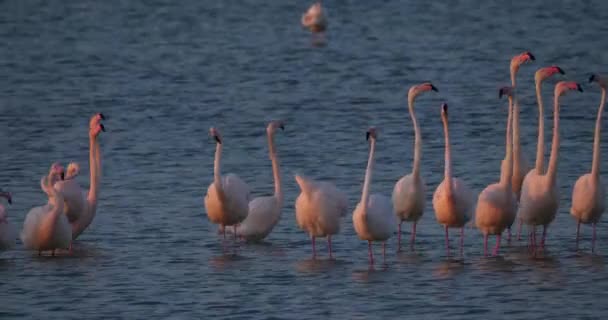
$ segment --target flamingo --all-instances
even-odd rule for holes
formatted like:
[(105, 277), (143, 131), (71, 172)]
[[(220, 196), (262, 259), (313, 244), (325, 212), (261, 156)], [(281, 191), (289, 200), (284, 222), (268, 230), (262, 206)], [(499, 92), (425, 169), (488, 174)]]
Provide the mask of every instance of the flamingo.
[(509, 95), (509, 102), (508, 117), (506, 131), (506, 159), (501, 169), (500, 182), (489, 185), (479, 194), (476, 209), (475, 219), (477, 228), (484, 234), (484, 256), (487, 256), (487, 248), (488, 234), (496, 235), (496, 246), (493, 254), (497, 255), (500, 247), (501, 233), (513, 222), (516, 212), (516, 199), (511, 186), (511, 180), (513, 167), (512, 142), (512, 117), (513, 99), (514, 91), (512, 87), (502, 87), (499, 92), (499, 97), (505, 95)]
[[(537, 149), (535, 167), (527, 173), (521, 185), (526, 184), (526, 179), (530, 172), (534, 171), (538, 174), (544, 174), (544, 154), (545, 150), (544, 145), (544, 107), (542, 98), (541, 87), (543, 81), (558, 73), (563, 75), (566, 73), (559, 67), (554, 65), (549, 67), (542, 68), (536, 71), (535, 76), (535, 82), (536, 94), (539, 111), (538, 136)], [(523, 223), (522, 219), (518, 219), (519, 224), (517, 234), (517, 240), (521, 240), (521, 231)], [(510, 233), (510, 226), (509, 228), (509, 235)]]
[(396, 216), (399, 220), (398, 229), (398, 252), (401, 248), (401, 228), (403, 221), (412, 221), (412, 232), (410, 241), (410, 245), (413, 246), (415, 242), (416, 230), (417, 223), (424, 213), (425, 201), (425, 184), (423, 179), (420, 174), (421, 149), (422, 145), (420, 129), (414, 111), (414, 105), (416, 97), (420, 94), (427, 91), (438, 91), (437, 88), (430, 83), (424, 83), (419, 85), (415, 85), (410, 88), (408, 94), (408, 106), (410, 115), (413, 123), (415, 135), (414, 158), (412, 173), (404, 176), (395, 184), (392, 195), (392, 201)]
[(346, 215), (347, 211), (347, 199), (344, 193), (338, 189), (334, 184), (324, 181), (316, 181), (301, 175), (295, 175), (295, 179), (301, 191), (295, 202), (296, 221), (299, 227), (310, 235), (312, 243), (313, 258), (316, 258), (315, 238), (327, 236), (329, 256), (332, 260), (332, 250), (331, 239), (332, 235), (339, 233), (340, 227), (340, 219)]
[(353, 223), (355, 231), (360, 239), (368, 241), (369, 262), (373, 265), (374, 261), (372, 249), (372, 241), (383, 241), (383, 258), (385, 261), (385, 254), (386, 240), (388, 240), (394, 231), (395, 219), (391, 202), (389, 198), (383, 195), (377, 194), (370, 195), (370, 187), (372, 179), (377, 132), (375, 128), (371, 127), (367, 132), (367, 138), (370, 142), (370, 150), (361, 198), (353, 213)]
[(269, 153), (272, 164), (272, 168), (274, 180), (274, 196), (256, 197), (250, 202), (248, 208), (248, 215), (236, 229), (238, 235), (248, 240), (259, 240), (263, 239), (270, 233), (281, 217), (281, 210), (283, 206), (283, 194), (281, 184), (281, 179), (279, 166), (279, 162), (274, 142), (274, 136), (277, 129), (285, 130), (283, 121), (273, 121), (268, 124), (266, 131), (267, 131)]
[(53, 187), (63, 174), (63, 168), (58, 163), (54, 163), (48, 176), (41, 178), (41, 185), (42, 188), (49, 198), (46, 205), (33, 208), (29, 211), (25, 219), (23, 229), (21, 233), (21, 238), (27, 250), (37, 250), (40, 256), (41, 251), (52, 250), (53, 256), (56, 249), (69, 247), (72, 237), (72, 229), (67, 217), (64, 213), (64, 197), (60, 191)]
[[(0, 203), (0, 251), (5, 250), (11, 249), (14, 245), (17, 237), (17, 231), (14, 225), (8, 221), (7, 216), (7, 212), (4, 206)], [(6, 198), (9, 205), (12, 204), (12, 197), (10, 192), (0, 191), (0, 198)]]
[(90, 118), (89, 129), (89, 154), (90, 180), (91, 184), (88, 193), (83, 191), (75, 178), (79, 175), (80, 167), (78, 163), (73, 162), (68, 165), (65, 177), (54, 184), (54, 188), (63, 195), (65, 201), (64, 210), (72, 229), (72, 240), (76, 240), (81, 233), (91, 224), (96, 214), (97, 205), (100, 188), (99, 186), (102, 172), (101, 163), (101, 154), (98, 136), (105, 128), (101, 121), (106, 119), (103, 114), (97, 113)]
[(445, 166), (444, 179), (436, 189), (433, 196), (433, 205), (437, 222), (445, 227), (445, 239), (447, 255), (449, 256), (449, 239), (448, 228), (460, 228), (460, 252), (463, 253), (464, 237), (464, 226), (470, 220), (474, 205), (474, 197), (472, 192), (464, 183), (461, 179), (452, 176), (451, 150), (448, 127), (448, 105), (444, 102), (441, 107), (441, 116), (443, 124), (445, 137)]
[(313, 33), (320, 33), (325, 31), (327, 27), (327, 20), (324, 14), (322, 6), (320, 0), (312, 5), (307, 11), (307, 12), (302, 15), (301, 22), (302, 26), (308, 29)]
[(525, 224), (532, 226), (531, 238), (532, 248), (536, 248), (536, 226), (543, 225), (543, 232), (540, 246), (544, 247), (546, 236), (547, 227), (554, 220), (559, 204), (559, 196), (556, 182), (559, 146), (560, 141), (559, 132), (559, 98), (568, 91), (573, 90), (583, 91), (580, 85), (575, 82), (560, 81), (556, 84), (554, 92), (554, 124), (551, 151), (548, 168), (546, 174), (540, 174), (535, 171), (531, 172), (526, 180), (528, 180), (523, 186), (519, 205), (518, 216), (522, 219)]
[(233, 226), (235, 239), (237, 235), (237, 224), (241, 223), (248, 216), (248, 206), (250, 198), (250, 189), (248, 185), (235, 174), (228, 174), (222, 178), (221, 170), (222, 139), (219, 130), (215, 128), (210, 128), (210, 135), (216, 140), (216, 149), (214, 163), (214, 180), (209, 186), (204, 200), (204, 204), (209, 220), (215, 224), (219, 224), (225, 239), (225, 226)]
[(597, 116), (594, 139), (593, 152), (593, 156), (591, 172), (579, 177), (574, 186), (572, 194), (572, 204), (570, 212), (577, 222), (576, 243), (578, 248), (580, 226), (581, 223), (592, 224), (593, 229), (592, 244), (592, 252), (595, 252), (596, 228), (597, 222), (599, 221), (605, 209), (605, 188), (601, 182), (600, 173), (600, 142), (601, 120), (606, 99), (606, 87), (608, 83), (605, 78), (595, 74), (590, 77), (589, 82), (596, 82), (600, 85), (601, 91), (601, 100)]

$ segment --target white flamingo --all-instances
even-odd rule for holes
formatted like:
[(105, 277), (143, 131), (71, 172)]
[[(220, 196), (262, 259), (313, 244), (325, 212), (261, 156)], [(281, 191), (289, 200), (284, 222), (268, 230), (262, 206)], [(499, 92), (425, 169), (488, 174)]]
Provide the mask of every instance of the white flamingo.
[(295, 179), (301, 191), (295, 202), (296, 220), (299, 227), (310, 235), (312, 243), (313, 258), (316, 257), (316, 253), (315, 238), (327, 236), (329, 257), (332, 258), (332, 251), (331, 236), (340, 232), (340, 219), (346, 215), (347, 211), (347, 199), (344, 193), (336, 188), (334, 184), (323, 181), (316, 181), (301, 175), (295, 175)]
[[(529, 170), (521, 185), (526, 184), (526, 179), (532, 170), (539, 174), (544, 174), (544, 154), (545, 150), (544, 135), (544, 106), (542, 98), (542, 93), (541, 89), (543, 81), (558, 73), (564, 75), (564, 71), (559, 66), (552, 66), (538, 69), (535, 74), (535, 85), (537, 101), (539, 110), (538, 129), (538, 137), (537, 146), (535, 167)], [(519, 224), (517, 232), (517, 239), (521, 240), (521, 232), (523, 221), (519, 219)], [(510, 226), (509, 228), (509, 235), (510, 233)]]
[[(11, 249), (14, 245), (17, 237), (17, 230), (14, 224), (7, 220), (7, 212), (4, 206), (0, 202), (0, 251)], [(6, 198), (9, 205), (12, 204), (12, 198), (11, 193), (2, 191), (0, 191), (0, 198)]]
[(527, 178), (527, 182), (523, 186), (519, 205), (518, 216), (523, 220), (524, 224), (532, 226), (530, 238), (532, 244), (532, 248), (536, 248), (536, 226), (543, 225), (543, 233), (540, 245), (543, 247), (545, 243), (547, 227), (554, 220), (559, 204), (559, 195), (556, 182), (559, 147), (560, 142), (559, 131), (559, 98), (568, 91), (573, 90), (578, 90), (582, 92), (581, 86), (575, 82), (560, 81), (556, 84), (554, 92), (554, 124), (551, 151), (548, 168), (546, 174), (539, 174), (533, 170)]
[(592, 244), (592, 253), (595, 249), (596, 233), (596, 225), (599, 221), (605, 209), (605, 189), (601, 181), (600, 174), (600, 141), (601, 123), (606, 97), (606, 87), (608, 83), (605, 78), (598, 75), (592, 75), (589, 80), (591, 82), (598, 82), (601, 89), (601, 101), (598, 110), (595, 129), (593, 149), (593, 156), (591, 172), (582, 176), (576, 181), (572, 194), (572, 198), (571, 215), (577, 220), (576, 243), (578, 248), (580, 224), (592, 224), (593, 229)]
[(513, 165), (512, 142), (512, 119), (513, 99), (514, 91), (512, 87), (502, 87), (499, 92), (499, 98), (503, 95), (508, 95), (509, 99), (508, 119), (506, 129), (506, 159), (501, 168), (500, 182), (489, 185), (479, 195), (476, 209), (475, 220), (477, 228), (481, 231), (484, 236), (484, 256), (487, 256), (487, 249), (488, 235), (496, 235), (496, 246), (494, 250), (494, 255), (497, 255), (500, 247), (501, 234), (513, 222), (516, 212), (516, 198), (512, 190), (511, 183)]
[(447, 255), (449, 255), (449, 239), (448, 228), (460, 228), (460, 252), (463, 253), (464, 237), (464, 226), (470, 219), (474, 209), (474, 196), (472, 192), (464, 183), (461, 179), (452, 176), (451, 149), (448, 127), (448, 107), (446, 103), (443, 103), (441, 109), (441, 116), (444, 128), (445, 142), (445, 165), (444, 179), (436, 189), (433, 196), (433, 206), (437, 222), (445, 227), (445, 239)]
[(386, 241), (392, 235), (396, 221), (390, 199), (384, 195), (376, 194), (370, 195), (370, 190), (374, 163), (375, 149), (377, 134), (376, 129), (372, 127), (367, 132), (367, 138), (370, 142), (370, 150), (361, 199), (357, 205), (353, 213), (353, 224), (356, 232), (360, 239), (368, 241), (368, 247), (370, 263), (374, 264), (372, 245), (372, 241), (383, 241), (383, 258), (385, 261), (385, 251)]
[(59, 164), (54, 163), (48, 176), (41, 178), (41, 187), (47, 194), (49, 198), (46, 205), (34, 208), (29, 211), (25, 219), (23, 229), (21, 233), (21, 239), (27, 249), (38, 251), (39, 255), (43, 251), (51, 250), (54, 256), (55, 249), (68, 248), (70, 245), (72, 237), (72, 229), (64, 212), (64, 196), (52, 186), (60, 179), (64, 169)]
[(222, 139), (219, 131), (215, 128), (210, 128), (210, 135), (216, 140), (216, 147), (214, 163), (214, 182), (209, 185), (204, 201), (205, 208), (210, 221), (220, 225), (220, 230), (222, 230), (225, 238), (225, 226), (234, 226), (234, 233), (235, 239), (237, 234), (236, 227), (248, 216), (248, 207), (250, 196), (250, 189), (248, 185), (235, 174), (228, 174), (222, 177), (221, 172)]
[(280, 219), (281, 215), (281, 210), (283, 206), (283, 195), (278, 157), (274, 141), (274, 136), (277, 129), (285, 130), (283, 121), (271, 121), (266, 128), (267, 134), (270, 159), (271, 159), (274, 182), (274, 196), (255, 197), (249, 204), (248, 215), (237, 227), (237, 234), (242, 237), (248, 240), (259, 240), (263, 239), (269, 234)]
[(408, 106), (415, 133), (414, 160), (411, 174), (404, 176), (395, 184), (392, 195), (392, 201), (395, 213), (399, 221), (398, 230), (398, 252), (401, 248), (401, 228), (403, 221), (412, 221), (412, 230), (410, 242), (411, 247), (415, 244), (416, 228), (417, 223), (424, 213), (425, 201), (425, 184), (423, 179), (420, 174), (421, 149), (422, 145), (420, 128), (417, 121), (414, 111), (414, 105), (416, 97), (420, 94), (427, 91), (438, 91), (437, 88), (430, 83), (424, 83), (419, 85), (415, 85), (410, 88), (408, 94)]
[(92, 222), (95, 217), (100, 188), (99, 186), (102, 172), (101, 161), (101, 154), (98, 136), (105, 128), (101, 121), (105, 119), (102, 113), (97, 113), (91, 119), (89, 125), (89, 155), (90, 177), (90, 188), (88, 193), (83, 191), (75, 178), (79, 175), (80, 167), (77, 163), (73, 162), (68, 165), (66, 174), (64, 179), (57, 181), (54, 186), (63, 196), (65, 200), (64, 211), (72, 228), (72, 240), (75, 240)]
[(321, 0), (312, 5), (302, 16), (301, 21), (302, 26), (310, 30), (311, 32), (316, 33), (324, 32), (327, 27), (327, 20), (324, 14), (324, 11), (321, 4)]

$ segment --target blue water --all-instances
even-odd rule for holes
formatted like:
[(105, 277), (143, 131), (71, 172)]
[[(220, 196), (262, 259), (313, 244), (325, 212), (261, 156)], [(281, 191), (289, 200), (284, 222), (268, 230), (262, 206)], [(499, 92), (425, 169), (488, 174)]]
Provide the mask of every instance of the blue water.
[[(339, 319), (410, 318), (414, 319), (563, 318), (597, 319), (608, 313), (604, 295), (608, 290), (606, 224), (599, 223), (597, 253), (590, 254), (590, 228), (585, 227), (580, 252), (574, 246), (575, 222), (569, 215), (571, 189), (577, 177), (590, 170), (594, 121), (600, 96), (598, 87), (585, 82), (591, 72), (608, 72), (608, 4), (604, 1), (506, 2), (500, 1), (326, 1), (329, 23), (325, 46), (318, 46), (299, 24), (300, 14), (311, 4), (306, 1), (60, 1), (0, 1), (0, 187), (14, 193), (14, 204), (9, 207), (9, 220), (21, 226), (29, 208), (46, 203), (38, 182), (53, 161), (82, 163), (81, 184), (88, 185), (87, 119), (97, 111), (107, 115), (106, 132), (100, 136), (104, 168), (97, 216), (88, 230), (77, 240), (73, 256), (39, 257), (18, 243), (14, 250), (0, 253), (0, 319), (144, 318)], [(547, 250), (539, 257), (530, 256), (523, 240), (505, 248), (500, 258), (481, 258), (482, 240), (477, 230), (467, 228), (464, 257), (446, 258), (441, 227), (435, 221), (430, 198), (443, 173), (443, 137), (438, 107), (445, 100), (450, 106), (454, 172), (477, 192), (497, 180), (503, 152), (506, 102), (497, 99), (497, 88), (509, 83), (508, 66), (511, 57), (530, 49), (538, 60), (522, 67), (517, 78), (521, 103), (522, 142), (529, 162), (534, 163), (537, 116), (532, 74), (539, 68), (557, 63), (568, 75), (551, 79), (543, 86), (546, 108), (550, 111), (554, 83), (562, 78), (582, 82), (585, 92), (563, 97), (559, 181), (562, 206), (549, 231)], [(405, 103), (408, 87), (430, 79), (441, 92), (419, 97), (416, 110), (424, 138), (422, 172), (427, 184), (427, 207), (418, 229), (417, 249), (396, 254), (396, 237), (388, 241), (387, 262), (369, 269), (366, 243), (356, 238), (349, 215), (343, 222), (342, 234), (334, 237), (335, 262), (326, 260), (324, 241), (317, 242), (322, 259), (312, 261), (308, 237), (295, 224), (293, 204), (299, 191), (292, 176), (297, 172), (334, 182), (348, 194), (351, 212), (360, 196), (368, 149), (364, 132), (371, 124), (379, 128), (377, 161), (372, 191), (389, 195), (396, 181), (412, 169), (413, 131)], [(224, 172), (236, 172), (253, 188), (255, 196), (273, 193), (264, 128), (270, 119), (285, 119), (287, 129), (276, 136), (286, 196), (281, 222), (261, 245), (223, 241), (206, 217), (202, 200), (212, 177), (214, 145), (207, 128), (217, 126), (224, 136)], [(547, 112), (547, 144), (550, 138), (552, 112)], [(602, 145), (602, 158), (608, 160), (608, 145)]]

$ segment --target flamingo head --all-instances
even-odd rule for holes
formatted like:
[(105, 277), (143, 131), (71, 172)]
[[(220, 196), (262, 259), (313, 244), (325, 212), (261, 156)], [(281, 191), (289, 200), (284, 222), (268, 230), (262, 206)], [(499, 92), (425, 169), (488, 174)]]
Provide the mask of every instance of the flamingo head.
[(10, 192), (5, 192), (0, 190), (0, 198), (3, 197), (7, 199), (8, 204), (12, 204), (12, 197)]
[(222, 139), (219, 130), (213, 127), (209, 130), (210, 137), (211, 136), (218, 144), (222, 144)]
[(377, 138), (377, 130), (375, 127), (371, 127), (367, 130), (366, 135), (366, 140), (374, 142)]
[(551, 66), (542, 68), (536, 71), (535, 75), (535, 79), (536, 83), (541, 82), (558, 73), (565, 76), (565, 72), (559, 67), (555, 65)]
[(413, 101), (419, 94), (428, 91), (433, 91), (438, 92), (438, 89), (430, 82), (425, 82), (425, 83), (414, 85), (409, 89), (408, 94), (408, 99), (409, 101)]
[(605, 79), (601, 76), (598, 74), (592, 74), (591, 76), (590, 74), (589, 81), (590, 83), (595, 82), (596, 82), (601, 86), (599, 87), (606, 88), (607, 83)]
[(534, 61), (535, 59), (534, 55), (530, 52), (529, 51), (525, 51), (525, 52), (515, 56), (511, 59), (511, 70), (512, 72), (516, 72), (518, 71), (520, 66), (525, 63), (529, 61)]
[(442, 117), (446, 118), (447, 120), (448, 114), (448, 107), (447, 102), (446, 104), (445, 102), (441, 104), (441, 113)]
[(507, 96), (512, 98), (515, 92), (514, 88), (511, 86), (504, 86), (499, 89), (499, 98), (502, 98), (503, 96)]
[(91, 137), (96, 137), (98, 136), (100, 132), (105, 131), (105, 127), (104, 126), (101, 122), (101, 120), (105, 120), (105, 116), (101, 113), (97, 113), (91, 118), (89, 126), (90, 134)]
[(554, 93), (556, 97), (562, 96), (563, 95), (568, 91), (573, 90), (577, 90), (581, 92), (583, 92), (583, 90), (581, 86), (577, 82), (571, 81), (561, 81), (556, 84), (556, 85)]
[(270, 134), (274, 134), (278, 128), (279, 129), (284, 130), (285, 128), (285, 126), (284, 121), (280, 120), (274, 120), (270, 122), (269, 123), (267, 127), (267, 133)]
[(79, 164), (76, 162), (70, 162), (67, 167), (66, 172), (65, 179), (72, 179), (79, 175), (80, 168)]
[[(54, 163), (53, 163), (50, 169), (49, 176), (50, 177), (57, 177), (57, 180), (64, 180), (65, 176), (65, 172), (64, 168), (60, 163), (56, 162)], [(54, 183), (50, 184), (53, 185), (54, 185)]]

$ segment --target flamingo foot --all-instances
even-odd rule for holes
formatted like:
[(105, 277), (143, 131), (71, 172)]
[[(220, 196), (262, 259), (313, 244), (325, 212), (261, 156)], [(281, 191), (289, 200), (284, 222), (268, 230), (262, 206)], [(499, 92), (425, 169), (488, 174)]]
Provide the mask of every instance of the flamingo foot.
[(521, 240), (521, 236), (522, 230), (523, 222), (520, 218), (520, 220), (518, 220), (518, 224), (517, 239), (519, 241)]
[(312, 253), (312, 259), (316, 259), (316, 245), (315, 236), (311, 236), (312, 246), (313, 255)]
[(400, 221), (398, 225), (398, 248), (397, 252), (400, 252), (401, 250), (401, 235), (402, 221)]
[(412, 228), (412, 233), (410, 241), (410, 245), (413, 249), (415, 242), (416, 236), (416, 232), (417, 222), (414, 222)]
[(464, 225), (460, 230), (460, 255), (463, 256), (464, 240)]

